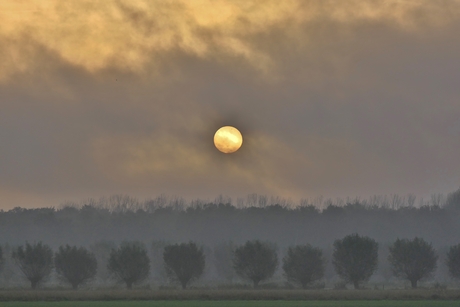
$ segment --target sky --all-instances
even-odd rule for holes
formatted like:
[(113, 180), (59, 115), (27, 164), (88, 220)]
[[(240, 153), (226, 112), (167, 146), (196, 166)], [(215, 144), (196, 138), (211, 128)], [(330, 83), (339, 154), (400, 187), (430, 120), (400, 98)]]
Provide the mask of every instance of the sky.
[[(121, 1), (101, 0), (62, 1), (56, 0), (0, 0), (0, 208), (58, 206), (61, 202), (125, 193), (138, 198), (152, 198), (162, 194), (190, 198), (212, 199), (221, 194), (234, 198), (253, 193), (291, 198), (346, 197), (412, 193), (421, 197), (437, 193), (450, 193), (460, 186), (460, 0), (395, 0), (377, 1), (355, 0), (286, 0), (282, 1), (216, 0)], [(218, 128), (227, 125), (236, 126), (244, 136), (243, 147), (234, 154), (222, 154), (213, 147), (213, 135)]]

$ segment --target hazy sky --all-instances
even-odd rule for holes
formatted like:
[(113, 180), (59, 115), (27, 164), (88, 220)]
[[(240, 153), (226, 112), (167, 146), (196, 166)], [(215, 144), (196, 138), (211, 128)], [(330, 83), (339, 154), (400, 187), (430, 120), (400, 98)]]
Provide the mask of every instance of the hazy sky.
[[(0, 208), (56, 206), (61, 202), (121, 193), (143, 198), (157, 196), (162, 193), (190, 198), (213, 198), (220, 194), (234, 197), (254, 193), (301, 198), (413, 193), (420, 196), (454, 191), (460, 184), (460, 2), (455, 0), (346, 0), (250, 1), (246, 0), (120, 1), (0, 0)], [(215, 131), (222, 125), (235, 125), (244, 135), (242, 150), (226, 156), (215, 149), (212, 140)]]

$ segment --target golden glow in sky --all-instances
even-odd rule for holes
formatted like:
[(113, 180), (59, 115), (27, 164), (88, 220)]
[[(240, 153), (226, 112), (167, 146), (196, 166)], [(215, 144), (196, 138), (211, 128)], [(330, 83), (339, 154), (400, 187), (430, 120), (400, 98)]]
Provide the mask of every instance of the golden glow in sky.
[(0, 0), (0, 42), (3, 50), (0, 54), (0, 78), (4, 79), (15, 73), (33, 70), (40, 66), (34, 59), (34, 53), (51, 52), (59, 56), (61, 60), (93, 72), (111, 68), (141, 73), (158, 66), (163, 54), (179, 51), (201, 58), (218, 58), (220, 54), (243, 59), (263, 75), (274, 75), (277, 64), (267, 51), (254, 38), (258, 35), (264, 35), (275, 29), (284, 29), (298, 48), (311, 43), (312, 38), (301, 32), (314, 30), (317, 23), (326, 20), (347, 26), (375, 20), (390, 23), (407, 31), (417, 31), (427, 24), (438, 26), (448, 23), (459, 15), (458, 1), (449, 1), (449, 8), (431, 3), (436, 1), (410, 0), (371, 1), (351, 0), (336, 1), (274, 0), (257, 1), (197, 0), (176, 0), (168, 1), (134, 0), (125, 2), (112, 0), (87, 0), (71, 1), (49, 0), (24, 0), (18, 1)]
[[(412, 193), (417, 194), (445, 193), (456, 189), (460, 180), (460, 98), (457, 81), (460, 77), (460, 0), (129, 0), (0, 0), (0, 186), (4, 207), (33, 206), (63, 199), (78, 199), (123, 193), (144, 197), (166, 194), (188, 197), (240, 196), (255, 193), (297, 198), (318, 196), (333, 197)], [(215, 147), (224, 152), (234, 152), (242, 143), (241, 134), (217, 133), (215, 146), (211, 140), (219, 123), (231, 123), (244, 131), (244, 148), (231, 156), (219, 154)]]

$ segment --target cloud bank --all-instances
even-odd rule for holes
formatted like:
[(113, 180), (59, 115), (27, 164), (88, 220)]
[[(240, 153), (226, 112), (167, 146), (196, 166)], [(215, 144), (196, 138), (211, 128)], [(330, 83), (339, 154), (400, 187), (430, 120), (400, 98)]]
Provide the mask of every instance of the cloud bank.
[[(145, 197), (166, 193), (187, 197), (212, 197), (222, 193), (233, 196), (257, 193), (289, 197), (346, 196), (399, 193), (415, 193), (419, 195), (450, 191), (459, 187), (460, 94), (457, 85), (460, 75), (460, 41), (456, 38), (460, 27), (460, 1), (92, 1), (43, 1), (0, 1), (0, 190), (4, 196), (1, 207), (48, 205), (67, 199), (122, 193)], [(235, 125), (241, 130), (245, 139), (242, 149), (234, 155), (222, 155), (213, 148), (212, 135), (222, 125)]]

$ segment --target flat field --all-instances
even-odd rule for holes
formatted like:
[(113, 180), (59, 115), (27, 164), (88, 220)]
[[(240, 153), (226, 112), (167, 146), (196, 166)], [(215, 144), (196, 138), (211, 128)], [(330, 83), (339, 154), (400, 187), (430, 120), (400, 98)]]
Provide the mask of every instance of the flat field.
[(460, 301), (272, 301), (194, 301), (90, 301), (70, 302), (66, 301), (60, 302), (1, 302), (0, 306), (5, 307), (247, 307), (338, 307), (428, 307), (455, 307), (460, 306)]
[(256, 307), (390, 307), (460, 307), (460, 289), (377, 290), (317, 290), (283, 289), (236, 290), (228, 289), (224, 290), (212, 289), (164, 290), (149, 290), (145, 289), (129, 290), (79, 290), (75, 291), (67, 290), (39, 289), (41, 290), (0, 290), (0, 307), (148, 307), (237, 307), (241, 306)]
[(0, 307), (2, 302), (15, 301), (45, 301), (49, 302), (66, 301), (179, 301), (277, 301), (383, 301), (391, 300), (396, 301), (460, 301), (460, 289), (441, 289), (373, 290), (369, 289), (363, 290), (312, 290), (290, 289), (260, 289), (256, 290), (250, 289), (245, 290), (239, 289), (217, 289), (155, 290), (141, 289), (127, 290), (123, 289), (115, 290), (61, 290), (46, 289), (32, 290), (0, 290)]

